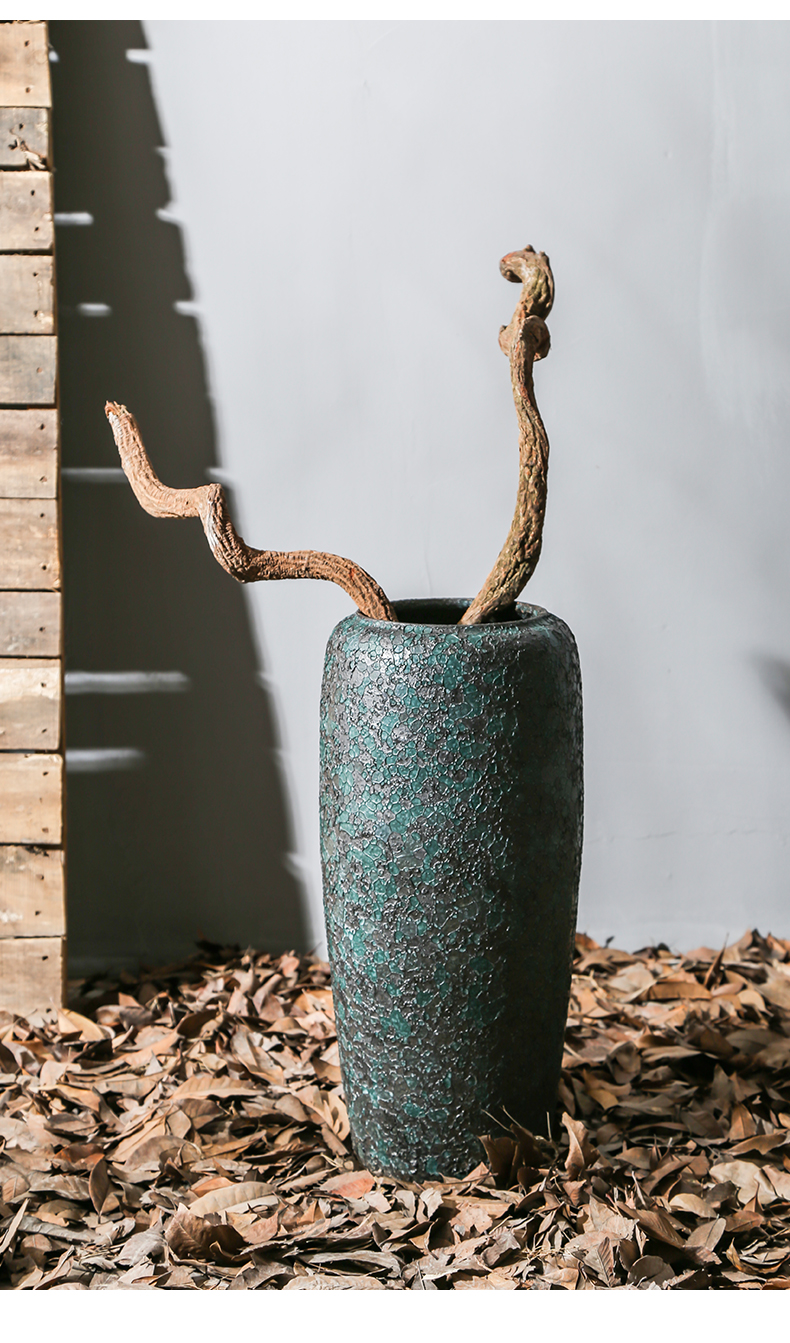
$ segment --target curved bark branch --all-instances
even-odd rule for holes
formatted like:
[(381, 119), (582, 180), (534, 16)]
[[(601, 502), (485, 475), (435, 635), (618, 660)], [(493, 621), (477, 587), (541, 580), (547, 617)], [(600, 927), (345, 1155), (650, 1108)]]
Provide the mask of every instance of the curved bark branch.
[(308, 578), (332, 581), (341, 586), (353, 599), (362, 613), (370, 618), (393, 621), (397, 619), (394, 609), (383, 591), (370, 575), (354, 562), (335, 555), (312, 551), (281, 552), (257, 550), (248, 546), (233, 527), (222, 487), (217, 483), (190, 489), (172, 489), (164, 486), (155, 474), (145, 449), (134, 417), (124, 406), (108, 401), (105, 411), (111, 426), (123, 468), (139, 503), (151, 515), (162, 518), (200, 517), (211, 551), (219, 563), (231, 576), (243, 583), (263, 580)]
[(514, 603), (536, 568), (540, 553), (546, 504), (549, 443), (535, 398), (533, 379), (533, 362), (548, 355), (550, 343), (549, 333), (544, 320), (551, 308), (554, 296), (554, 283), (548, 257), (528, 247), (521, 251), (507, 254), (500, 263), (501, 274), (510, 281), (522, 284), (522, 291), (510, 324), (500, 330), (499, 343), (510, 362), (512, 387), (519, 428), (519, 478), (516, 507), (509, 534), (497, 560), (478, 595), (462, 617), (461, 625), (486, 622), (497, 610)]

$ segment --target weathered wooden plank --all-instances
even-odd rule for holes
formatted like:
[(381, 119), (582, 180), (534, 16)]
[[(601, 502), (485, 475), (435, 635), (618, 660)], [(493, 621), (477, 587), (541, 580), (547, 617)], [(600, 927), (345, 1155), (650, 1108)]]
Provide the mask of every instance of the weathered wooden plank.
[(0, 168), (41, 168), (47, 165), (50, 154), (50, 114), (47, 108), (0, 107)]
[(55, 498), (57, 491), (58, 415), (55, 409), (31, 410), (3, 409), (0, 413), (0, 498)]
[(0, 172), (0, 252), (30, 252), (45, 251), (53, 248), (54, 230), (52, 208), (52, 175), (48, 172), (29, 171), (25, 172)]
[(61, 652), (61, 616), (62, 598), (59, 592), (26, 591), (0, 592), (0, 656), (11, 657), (58, 657)]
[(60, 571), (57, 529), (57, 505), (55, 500), (13, 499), (0, 499), (0, 589), (33, 590), (54, 590), (60, 587)]
[(7, 22), (0, 24), (0, 105), (26, 107), (51, 107), (51, 97), (47, 28), (45, 22)]
[(57, 365), (57, 337), (48, 335), (0, 335), (0, 404), (25, 406), (34, 405), (48, 406), (55, 404), (56, 369)]
[(53, 257), (49, 256), (6, 255), (0, 254), (0, 333), (37, 334), (52, 334), (54, 327)]
[(58, 751), (60, 740), (62, 689), (61, 663), (59, 659), (34, 659), (0, 658), (0, 751), (9, 750)]
[(50, 754), (7, 753), (0, 753), (0, 843), (57, 845), (61, 843), (62, 823), (61, 819), (62, 805), (63, 761), (61, 756)]
[(65, 975), (65, 939), (58, 937), (25, 937), (0, 939), (0, 1008), (22, 1014), (52, 1006), (57, 1007), (64, 1005)]
[(62, 936), (65, 932), (65, 902), (64, 853), (62, 849), (48, 849), (29, 846), (0, 846), (0, 939), (11, 938)]

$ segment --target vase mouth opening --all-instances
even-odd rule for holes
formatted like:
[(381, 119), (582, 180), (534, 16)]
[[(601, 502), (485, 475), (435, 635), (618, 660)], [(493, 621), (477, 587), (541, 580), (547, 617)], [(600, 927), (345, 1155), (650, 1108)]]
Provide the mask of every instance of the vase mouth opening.
[[(392, 603), (398, 617), (397, 622), (373, 620), (360, 614), (360, 618), (370, 623), (390, 627), (394, 624), (400, 626), (410, 625), (444, 627), (458, 626), (462, 616), (471, 604), (472, 599), (441, 598), (398, 599)], [(459, 626), (460, 631), (478, 631), (501, 625), (520, 626), (544, 614), (543, 609), (526, 603), (516, 602), (498, 611), (482, 624)]]

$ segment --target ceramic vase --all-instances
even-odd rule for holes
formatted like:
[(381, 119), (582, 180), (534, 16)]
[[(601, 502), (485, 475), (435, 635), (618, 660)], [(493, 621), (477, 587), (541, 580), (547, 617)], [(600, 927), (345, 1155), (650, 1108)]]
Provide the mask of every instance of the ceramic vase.
[(332, 971), (341, 1069), (355, 1151), (367, 1169), (409, 1180), (464, 1175), (485, 1157), (478, 1135), (499, 1132), (511, 1119), (540, 1134), (553, 1126), (569, 992), (581, 854), (583, 792), (581, 677), (575, 639), (564, 621), (538, 607), (519, 602), (490, 624), (458, 626), (467, 601), (450, 599), (396, 602), (397, 623), (374, 620), (355, 613), (336, 626), (327, 647), (321, 705), (321, 837), (326, 925)]

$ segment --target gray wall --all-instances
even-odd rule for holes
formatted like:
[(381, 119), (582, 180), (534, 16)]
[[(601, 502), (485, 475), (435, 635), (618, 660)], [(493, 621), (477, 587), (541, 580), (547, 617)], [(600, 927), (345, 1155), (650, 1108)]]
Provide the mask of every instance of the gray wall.
[[(579, 640), (585, 682), (587, 815), (580, 926), (634, 948), (656, 938), (683, 948), (737, 936), (747, 924), (787, 932), (787, 846), (790, 829), (790, 634), (786, 613), (790, 543), (787, 533), (790, 317), (787, 241), (790, 210), (790, 27), (781, 23), (236, 22), (146, 21), (152, 85), (164, 135), (174, 214), (181, 220), (223, 465), (244, 536), (259, 547), (333, 549), (364, 564), (392, 596), (472, 595), (489, 569), (511, 520), (516, 475), (516, 424), (497, 329), (510, 318), (516, 291), (498, 276), (499, 256), (528, 242), (550, 253), (557, 283), (550, 357), (537, 368), (536, 388), (553, 447), (544, 555), (526, 596), (566, 618)], [(342, 591), (325, 584), (260, 584), (244, 592), (256, 642), (258, 668), (274, 709), (294, 863), (307, 898), (311, 942), (321, 938), (317, 816), (317, 718), (323, 647), (333, 624), (351, 609)], [(150, 447), (170, 484), (187, 484), (204, 469), (204, 454), (175, 423)], [(241, 635), (220, 648), (230, 687), (254, 676)], [(147, 378), (180, 396), (167, 363), (149, 360)], [(192, 553), (203, 539), (179, 530), (171, 549)], [(145, 362), (144, 334), (136, 327), (127, 336)], [(240, 600), (229, 581), (214, 609)], [(161, 544), (144, 518), (145, 545)]]

